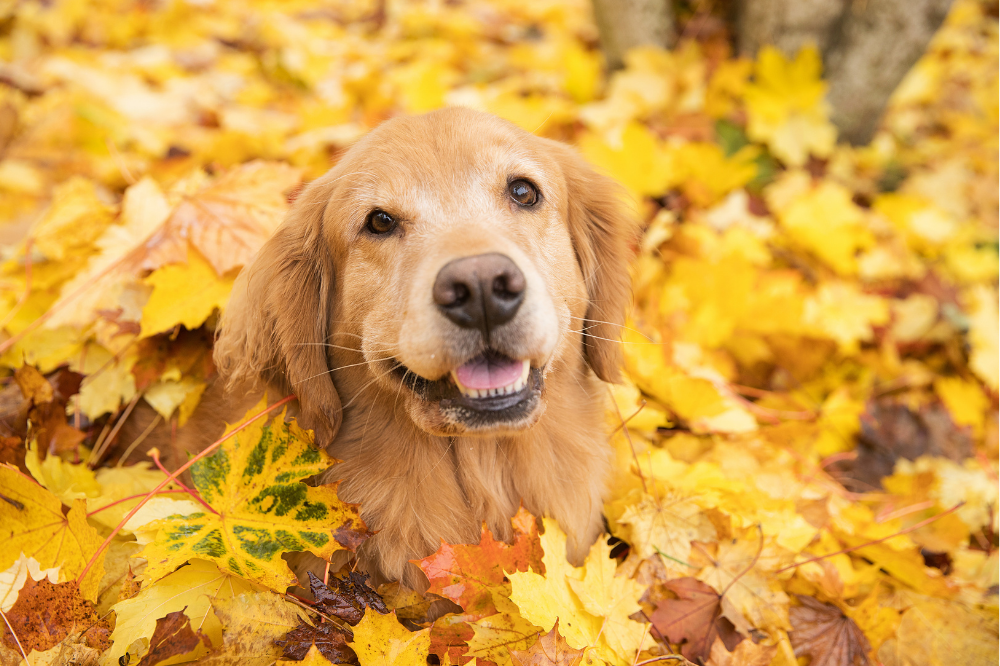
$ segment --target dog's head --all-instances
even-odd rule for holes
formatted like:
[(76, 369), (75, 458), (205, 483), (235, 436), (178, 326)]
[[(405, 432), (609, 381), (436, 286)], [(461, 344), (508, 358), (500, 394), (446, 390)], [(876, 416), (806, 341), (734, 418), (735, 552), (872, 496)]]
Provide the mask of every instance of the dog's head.
[(619, 335), (629, 292), (627, 265), (632, 224), (613, 181), (596, 173), (569, 147), (530, 134), (494, 116), (463, 109), (449, 109), (386, 122), (351, 148), (331, 171), (308, 186), (293, 205), (287, 219), (238, 278), (216, 347), (216, 360), (224, 377), (235, 383), (263, 383), (298, 395), (304, 422), (329, 444), (341, 424), (343, 406), (365, 392), (382, 391), (422, 430), (439, 435), (512, 432), (532, 426), (544, 410), (546, 377), (559, 372), (586, 372), (587, 364), (601, 380), (616, 381), (620, 360)]

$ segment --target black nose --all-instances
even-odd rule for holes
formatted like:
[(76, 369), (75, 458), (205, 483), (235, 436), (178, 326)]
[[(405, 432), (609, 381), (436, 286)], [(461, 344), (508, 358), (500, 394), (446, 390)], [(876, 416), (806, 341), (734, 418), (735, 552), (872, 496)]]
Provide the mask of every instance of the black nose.
[(511, 320), (515, 315), (523, 299), (526, 285), (524, 276), (511, 259), (502, 254), (491, 253), (453, 260), (444, 266), (439, 272), (433, 287), (433, 299), (442, 313), (460, 327), (478, 329), (488, 338), (491, 330)]

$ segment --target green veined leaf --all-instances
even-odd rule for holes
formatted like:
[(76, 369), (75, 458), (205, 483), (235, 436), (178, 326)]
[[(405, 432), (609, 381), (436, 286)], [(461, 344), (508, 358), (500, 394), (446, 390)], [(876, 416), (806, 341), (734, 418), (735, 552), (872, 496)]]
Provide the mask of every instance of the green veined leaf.
[[(311, 487), (300, 481), (324, 471), (336, 461), (313, 446), (313, 434), (300, 428), (293, 422), (285, 424), (283, 412), (268, 425), (261, 419), (226, 441), (217, 452), (191, 467), (194, 484), (204, 500), (218, 513), (203, 512), (185, 516), (172, 516), (149, 525), (159, 529), (155, 540), (140, 553), (149, 563), (144, 575), (150, 582), (163, 577), (188, 560), (196, 557), (213, 561), (224, 571), (238, 575), (279, 591), (295, 583), (297, 579), (281, 557), (284, 552), (307, 551), (325, 559), (339, 549), (353, 549), (369, 535), (356, 507), (338, 500), (335, 485)], [(259, 413), (267, 404), (263, 401), (246, 415)]]

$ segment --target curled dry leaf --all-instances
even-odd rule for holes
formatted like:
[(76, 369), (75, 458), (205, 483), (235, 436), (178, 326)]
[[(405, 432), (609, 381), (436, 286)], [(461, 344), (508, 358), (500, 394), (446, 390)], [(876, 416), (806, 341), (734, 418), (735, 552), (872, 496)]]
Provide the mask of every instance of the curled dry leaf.
[(352, 571), (347, 573), (346, 578), (342, 579), (334, 577), (330, 579), (331, 587), (323, 583), (311, 570), (308, 574), (310, 589), (315, 599), (317, 610), (344, 620), (353, 626), (360, 622), (364, 615), (366, 608), (371, 608), (380, 613), (387, 614), (389, 610), (379, 595), (367, 585), (368, 575)]
[(358, 664), (357, 656), (347, 643), (352, 639), (346, 630), (330, 622), (322, 622), (311, 624), (301, 621), (297, 627), (275, 642), (278, 647), (282, 648), (282, 657), (296, 661), (307, 659), (309, 654), (315, 650), (330, 662), (337, 664)]

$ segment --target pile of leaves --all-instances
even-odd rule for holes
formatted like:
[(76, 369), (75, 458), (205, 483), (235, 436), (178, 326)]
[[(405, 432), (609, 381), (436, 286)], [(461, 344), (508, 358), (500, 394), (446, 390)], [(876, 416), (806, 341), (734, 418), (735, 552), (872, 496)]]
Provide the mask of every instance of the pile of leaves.
[[(0, 533), (0, 664), (328, 663), (569, 664), (705, 663), (723, 666), (994, 664), (997, 650), (998, 397), (998, 31), (995, 3), (959, 0), (926, 54), (896, 92), (875, 141), (864, 147), (839, 146), (828, 116), (818, 55), (809, 48), (790, 58), (765, 47), (753, 61), (732, 57), (724, 24), (707, 9), (694, 12), (676, 50), (636, 49), (621, 71), (606, 75), (585, 0), (414, 0), (386, 2), (60, 0), (6, 3), (0, 10)], [(608, 434), (617, 461), (605, 511), (609, 530), (579, 569), (564, 561), (565, 537), (555, 522), (518, 513), (512, 543), (448, 544), (418, 563), (431, 584), (424, 596), (390, 583), (375, 590), (348, 566), (289, 593), (296, 579), (284, 556), (324, 559), (362, 543), (368, 530), (333, 487), (303, 483), (330, 463), (305, 431), (283, 418), (283, 400), (257, 406), (223, 441), (179, 470), (165, 470), (158, 459), (126, 467), (112, 453), (142, 442), (117, 442), (122, 424), (142, 400), (158, 412), (157, 423), (183, 427), (212, 376), (211, 336), (236, 274), (279, 223), (300, 184), (323, 173), (346, 145), (386, 118), (450, 104), (484, 108), (533, 132), (569, 142), (626, 186), (645, 225), (634, 268), (635, 306), (624, 334), (627, 380), (609, 398)]]

